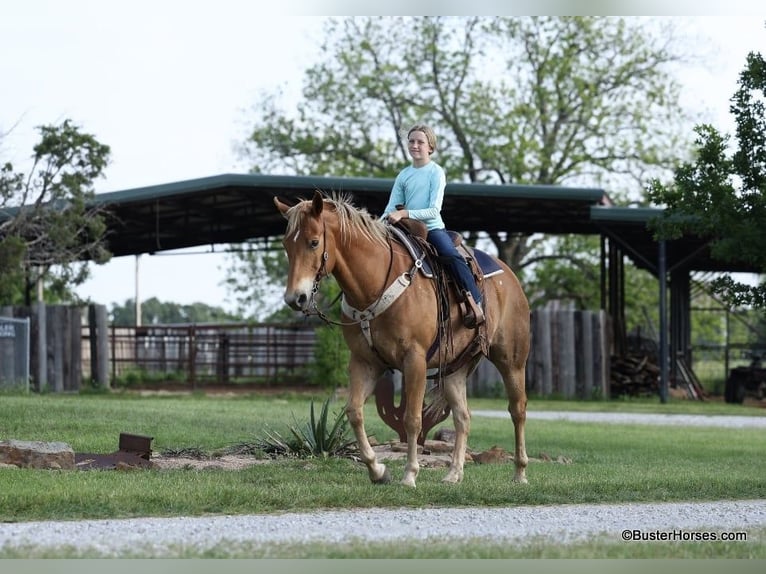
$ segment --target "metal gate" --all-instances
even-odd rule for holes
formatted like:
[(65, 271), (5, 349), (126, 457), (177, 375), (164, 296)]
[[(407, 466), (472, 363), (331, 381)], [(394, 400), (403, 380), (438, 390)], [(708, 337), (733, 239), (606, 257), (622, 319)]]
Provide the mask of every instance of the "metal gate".
[(0, 390), (20, 390), (29, 391), (30, 367), (30, 318), (16, 318), (0, 317)]

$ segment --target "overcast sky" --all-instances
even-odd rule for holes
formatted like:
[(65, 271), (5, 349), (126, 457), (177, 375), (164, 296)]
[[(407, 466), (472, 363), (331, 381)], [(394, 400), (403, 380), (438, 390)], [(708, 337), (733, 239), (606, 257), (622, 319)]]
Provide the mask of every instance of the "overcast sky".
[[(0, 159), (23, 168), (38, 138), (37, 125), (57, 123), (69, 118), (112, 149), (112, 162), (95, 188), (99, 193), (247, 170), (235, 154), (235, 146), (244, 140), (253, 100), (259, 91), (282, 87), (293, 101), (299, 97), (303, 72), (316, 53), (322, 30), (322, 17), (264, 13), (262, 3), (247, 1), (192, 2), (134, 0), (128, 3), (75, 0), (26, 0), (4, 2), (0, 23), (0, 132), (7, 133), (0, 145)], [(703, 66), (683, 69), (684, 102), (722, 129), (732, 130), (728, 107), (748, 51), (766, 52), (766, 9), (763, 16), (731, 17), (683, 17), (711, 54)], [(222, 284), (226, 259), (224, 254), (142, 255), (139, 266), (139, 297), (184, 303), (200, 302), (234, 309)], [(128, 255), (93, 269), (93, 278), (77, 292), (103, 304), (122, 303), (136, 295), (136, 258)]]

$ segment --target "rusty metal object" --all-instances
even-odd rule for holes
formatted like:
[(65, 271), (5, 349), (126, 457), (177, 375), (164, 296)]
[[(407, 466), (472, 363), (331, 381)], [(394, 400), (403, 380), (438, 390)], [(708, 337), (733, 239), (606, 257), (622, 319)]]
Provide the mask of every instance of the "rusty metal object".
[(151, 442), (154, 437), (124, 433), (120, 433), (118, 449), (121, 451), (134, 453), (148, 461), (151, 457)]
[[(391, 428), (397, 432), (400, 441), (406, 443), (407, 438), (403, 420), (406, 407), (406, 394), (404, 390), (404, 379), (402, 383), (402, 392), (399, 406), (394, 406), (394, 382), (390, 374), (386, 374), (377, 382), (375, 392), (375, 400), (378, 413), (382, 420)], [(449, 407), (445, 406), (442, 410), (434, 412), (435, 410), (424, 404), (422, 416), (422, 428), (417, 440), (418, 445), (423, 446), (429, 431), (435, 426), (446, 419), (450, 413)]]
[(150, 461), (151, 455), (151, 443), (153, 437), (125, 433), (121, 433), (119, 438), (118, 451), (110, 454), (75, 453), (75, 468), (82, 470), (88, 470), (99, 469), (104, 470), (113, 469), (152, 468), (154, 464)]

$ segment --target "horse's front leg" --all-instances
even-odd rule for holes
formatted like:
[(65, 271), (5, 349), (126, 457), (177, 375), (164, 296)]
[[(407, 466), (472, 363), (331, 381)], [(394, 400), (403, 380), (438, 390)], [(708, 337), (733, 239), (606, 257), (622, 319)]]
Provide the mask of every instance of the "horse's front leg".
[(417, 453), (418, 447), (417, 440), (422, 429), (422, 415), (426, 383), (426, 364), (423, 357), (411, 357), (404, 366), (403, 372), (404, 387), (403, 391), (406, 395), (406, 405), (403, 422), (407, 438), (407, 458), (402, 484), (414, 488), (416, 484), (416, 478), (419, 472), (419, 465)]
[(447, 475), (443, 478), (443, 482), (450, 483), (460, 483), (463, 478), (467, 440), (470, 430), (470, 413), (466, 393), (466, 370), (462, 369), (444, 380), (444, 387), (445, 397), (452, 413), (455, 432), (455, 440), (450, 465)]
[(361, 459), (367, 467), (370, 479), (373, 483), (380, 484), (390, 483), (391, 478), (390, 473), (384, 464), (379, 463), (368, 439), (364, 424), (363, 406), (374, 390), (377, 379), (382, 375), (382, 370), (377, 370), (365, 363), (357, 360), (352, 356), (349, 365), (349, 394), (345, 411), (356, 438), (357, 445)]

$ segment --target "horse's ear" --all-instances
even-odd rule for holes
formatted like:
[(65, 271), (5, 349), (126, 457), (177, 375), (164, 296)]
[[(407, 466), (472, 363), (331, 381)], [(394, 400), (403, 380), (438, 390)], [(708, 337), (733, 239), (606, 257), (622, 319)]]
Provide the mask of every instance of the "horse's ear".
[(314, 195), (312, 202), (313, 215), (317, 217), (321, 215), (324, 205), (324, 199), (321, 193), (317, 190)]
[(280, 212), (286, 219), (287, 213), (291, 206), (279, 197), (275, 196), (273, 199), (275, 204), (277, 208)]

